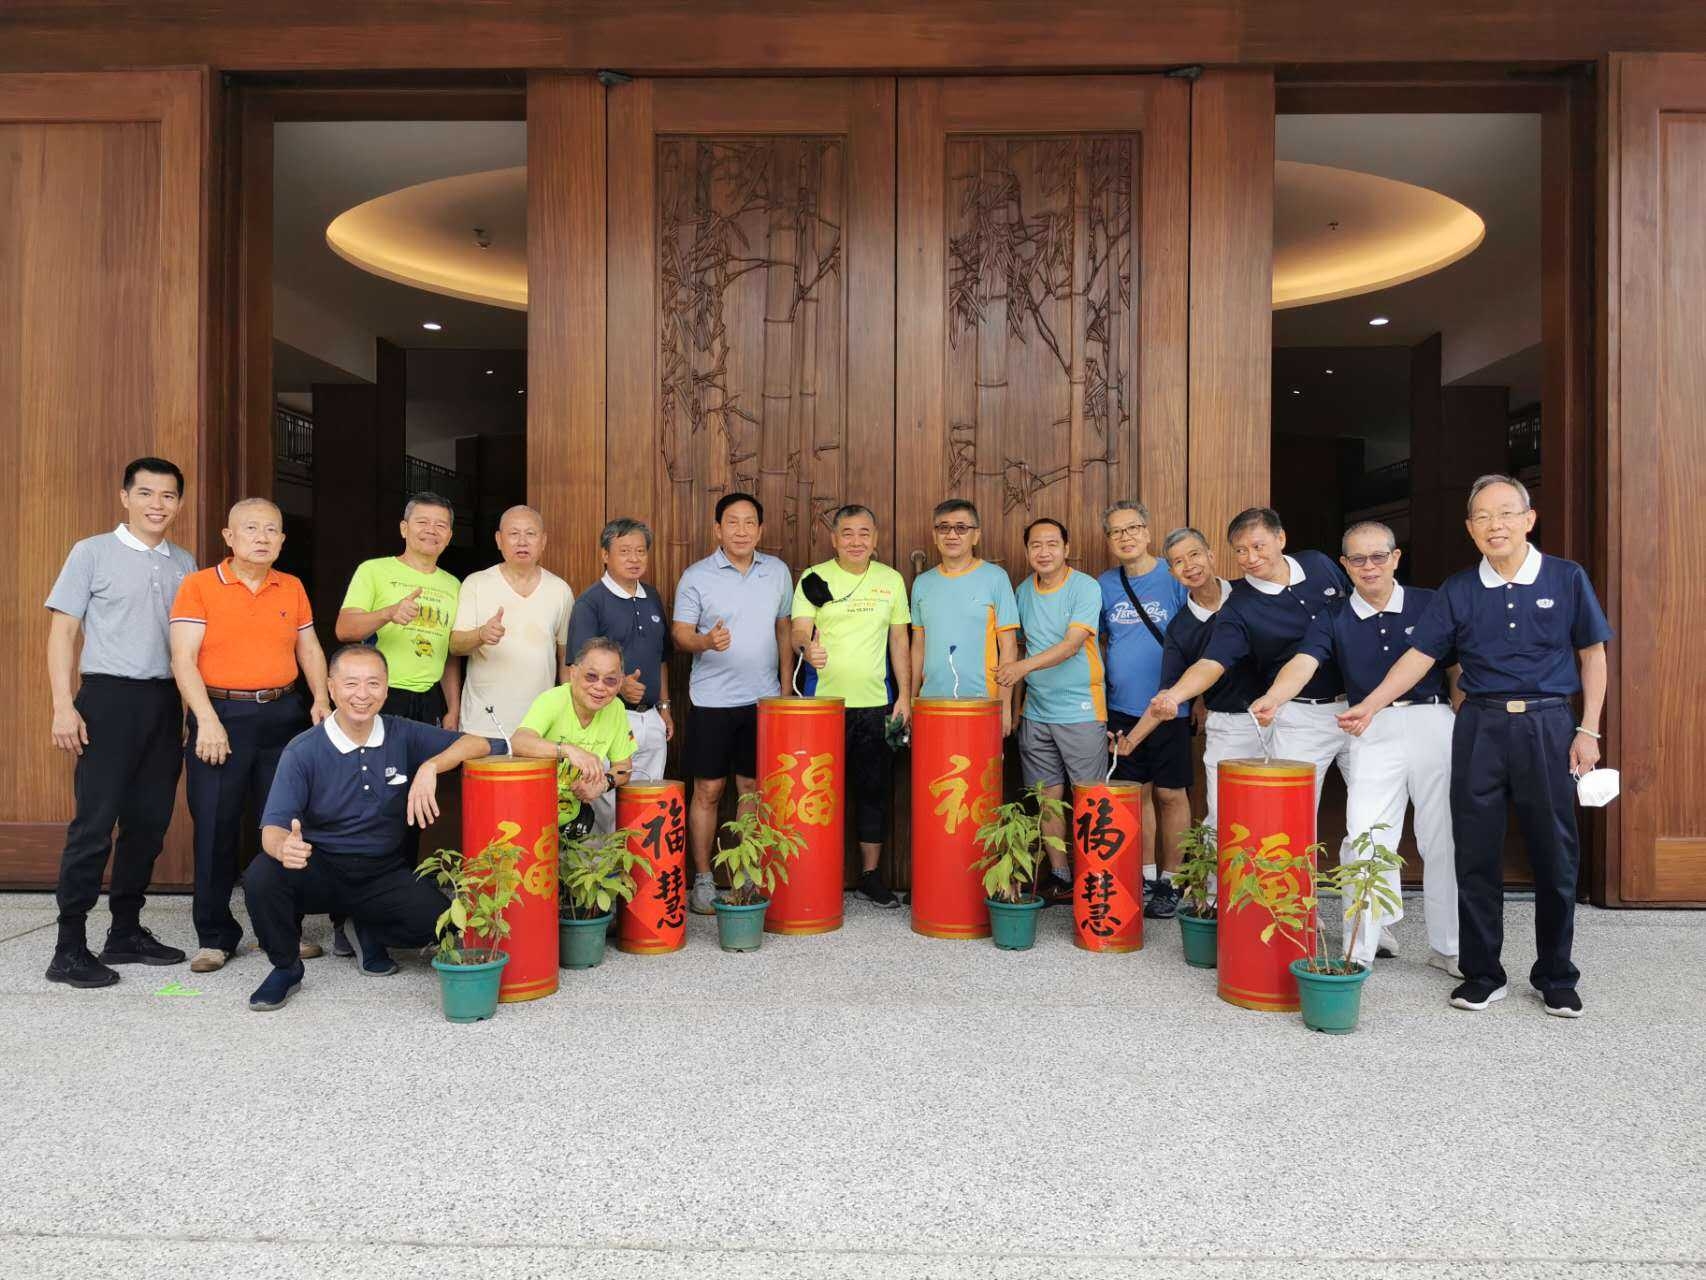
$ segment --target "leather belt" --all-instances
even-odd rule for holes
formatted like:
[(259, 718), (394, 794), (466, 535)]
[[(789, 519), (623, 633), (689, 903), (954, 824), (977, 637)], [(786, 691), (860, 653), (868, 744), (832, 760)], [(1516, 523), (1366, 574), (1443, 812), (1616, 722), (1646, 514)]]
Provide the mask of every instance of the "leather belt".
[(1389, 705), (1394, 708), (1435, 705), (1446, 703), (1447, 699), (1438, 695), (1428, 697), (1395, 701)]
[(206, 692), (210, 698), (264, 704), (278, 700), (294, 691), (294, 684), (272, 688), (256, 690), (235, 690), (207, 687)]
[(1466, 700), (1479, 707), (1504, 711), (1511, 714), (1520, 714), (1555, 705), (1567, 705), (1568, 699), (1561, 696), (1551, 696), (1523, 699), (1503, 699), (1481, 696), (1471, 696)]
[(1305, 705), (1330, 705), (1345, 700), (1344, 695), (1340, 693), (1328, 697), (1312, 698), (1298, 697), (1291, 700), (1294, 702)]
[(642, 714), (654, 710), (657, 704), (649, 702), (643, 702), (643, 703), (627, 706), (627, 708), (630, 712)]

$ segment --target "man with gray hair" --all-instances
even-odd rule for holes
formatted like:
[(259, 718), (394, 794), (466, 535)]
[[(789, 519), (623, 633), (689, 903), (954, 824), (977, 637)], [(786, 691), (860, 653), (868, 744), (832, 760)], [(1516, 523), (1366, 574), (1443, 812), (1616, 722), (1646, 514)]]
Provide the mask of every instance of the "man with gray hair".
[[(1407, 804), (1414, 804), (1417, 846), (1424, 865), (1424, 911), (1432, 966), (1458, 977), (1458, 911), (1449, 790), (1453, 714), (1444, 672), (1435, 665), (1361, 735), (1351, 739), (1347, 777), (1347, 831), (1352, 840), (1365, 833), (1394, 850), (1401, 840)], [(1361, 702), (1409, 649), (1410, 636), (1435, 596), (1435, 591), (1398, 585), (1395, 578), (1401, 555), (1390, 527), (1368, 520), (1350, 527), (1343, 536), (1341, 561), (1355, 588), (1346, 607), (1317, 614), (1294, 656), (1280, 669), (1267, 692), (1250, 704), (1250, 711), (1264, 727), (1272, 722), (1280, 707), (1304, 688), (1322, 664), (1336, 664), (1344, 679), (1348, 698)], [(1368, 965), (1378, 956), (1395, 956), (1399, 946), (1389, 927), (1403, 917), (1402, 906), (1389, 917), (1376, 908), (1347, 957)], [(1395, 895), (1400, 891), (1398, 872), (1391, 871), (1388, 886)], [(1340, 852), (1341, 861), (1356, 856), (1347, 839)]]
[(466, 657), (461, 700), (461, 727), (467, 732), (490, 736), (511, 735), (538, 696), (557, 685), (566, 669), (565, 654), (574, 595), (568, 584), (540, 564), (547, 542), (541, 514), (529, 506), (516, 505), (502, 513), (495, 538), (502, 562), (469, 575), (463, 582), (450, 643), (451, 654)]
[[(668, 744), (674, 734), (665, 661), (671, 651), (670, 618), (656, 587), (644, 582), (653, 541), (653, 531), (641, 520), (622, 517), (607, 522), (600, 534), (601, 556), (606, 572), (574, 602), (570, 618), (568, 650), (573, 654), (594, 637), (605, 636), (619, 646), (626, 670), (620, 693), (635, 741), (631, 775), (634, 781), (655, 781), (663, 778)], [(593, 803), (601, 831), (614, 829), (614, 796), (608, 792)]]

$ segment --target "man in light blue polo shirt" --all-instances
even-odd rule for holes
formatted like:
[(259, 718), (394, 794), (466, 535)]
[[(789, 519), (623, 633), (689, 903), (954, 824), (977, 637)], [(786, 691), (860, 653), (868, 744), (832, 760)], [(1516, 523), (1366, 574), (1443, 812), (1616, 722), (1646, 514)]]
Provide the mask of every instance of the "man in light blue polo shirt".
[(720, 802), (731, 771), (740, 795), (756, 789), (757, 701), (778, 695), (789, 681), (790, 619), (793, 588), (789, 567), (780, 559), (757, 550), (763, 532), (763, 508), (756, 496), (732, 491), (715, 503), (713, 531), (718, 549), (683, 572), (677, 588), (670, 636), (677, 651), (694, 654), (689, 688), (690, 722), (683, 758), (694, 784), (688, 819), (689, 843), (695, 874), (688, 906), (697, 914), (714, 914), (715, 885), (710, 867)]
[(1005, 571), (976, 557), (981, 531), (977, 507), (963, 498), (940, 502), (933, 514), (933, 533), (942, 564), (918, 576), (912, 587), (912, 675), (915, 697), (1000, 697), (1004, 735), (1012, 730), (1012, 688), (998, 684), (994, 675), (999, 664), (1016, 660), (1019, 622), (1013, 588)]

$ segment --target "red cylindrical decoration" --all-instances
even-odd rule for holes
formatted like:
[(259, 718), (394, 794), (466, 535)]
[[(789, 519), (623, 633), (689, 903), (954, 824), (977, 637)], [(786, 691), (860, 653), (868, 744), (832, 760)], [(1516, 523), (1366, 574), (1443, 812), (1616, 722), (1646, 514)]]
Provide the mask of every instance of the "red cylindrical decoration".
[(558, 841), (556, 765), (554, 761), (499, 758), (470, 761), (462, 766), (461, 800), (464, 856), (471, 857), (496, 839), (507, 837), (526, 851), (517, 868), (521, 877), (520, 894), (504, 914), (511, 932), (501, 947), (510, 957), (502, 971), (499, 1002), (518, 1002), (544, 997), (558, 990)]
[(686, 852), (687, 842), (685, 788), (680, 781), (631, 783), (618, 789), (615, 812), (616, 829), (634, 831), (628, 842), (630, 850), (648, 859), (651, 872), (634, 869), (635, 896), (619, 910), (618, 947), (623, 952), (650, 954), (672, 953), (685, 947), (687, 898)]
[[(1300, 853), (1315, 842), (1314, 766), (1306, 761), (1228, 759), (1218, 765), (1217, 833), (1218, 847), (1218, 985), (1220, 998), (1239, 1006), (1262, 1011), (1296, 1011), (1299, 1007), (1298, 989), (1288, 965), (1308, 953), (1277, 933), (1267, 943), (1260, 938), (1272, 918), (1253, 904), (1230, 908), (1237, 881), (1229, 871), (1230, 856), (1239, 849), (1255, 854), (1284, 851)], [(1276, 890), (1308, 897), (1313, 891), (1313, 872), (1280, 872)]]
[(923, 698), (914, 700), (911, 733), (912, 788), (911, 925), (913, 931), (930, 937), (964, 939), (988, 937), (991, 931), (981, 875), (970, 868), (982, 854), (974, 833), (1001, 802), (1003, 744), (999, 701), (992, 699)]
[(760, 789), (776, 826), (798, 835), (804, 843), (800, 853), (785, 864), (787, 881), (776, 884), (765, 918), (765, 930), (777, 934), (813, 934), (837, 930), (843, 925), (844, 875), (845, 713), (843, 699), (827, 697), (767, 697), (758, 703), (757, 750)]
[(1129, 952), (1143, 949), (1141, 784), (1120, 782), (1074, 783), (1072, 819), (1074, 943), (1084, 950), (1107, 952)]

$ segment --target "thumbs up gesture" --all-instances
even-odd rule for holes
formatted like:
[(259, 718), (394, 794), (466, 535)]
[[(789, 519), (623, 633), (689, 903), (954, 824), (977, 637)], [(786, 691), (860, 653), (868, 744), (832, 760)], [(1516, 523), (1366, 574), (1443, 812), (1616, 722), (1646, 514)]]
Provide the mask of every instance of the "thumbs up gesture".
[(391, 607), (391, 621), (397, 625), (406, 625), (412, 622), (420, 612), (419, 598), (423, 588), (417, 587), (401, 600)]
[(620, 690), (620, 696), (623, 701), (632, 705), (637, 705), (645, 697), (645, 686), (640, 678), (640, 670), (637, 666), (633, 671), (626, 676)]
[(707, 635), (709, 648), (718, 652), (723, 652), (728, 650), (732, 642), (732, 636), (723, 619), (719, 618)]
[(821, 671), (827, 666), (828, 656), (827, 649), (821, 642), (816, 628), (814, 628), (809, 642), (805, 647), (804, 652), (805, 660), (814, 668)]
[(482, 646), (494, 646), (500, 643), (506, 633), (502, 622), (503, 614), (503, 608), (499, 607), (495, 614), (479, 627), (479, 641)]
[(299, 819), (293, 819), (288, 834), (279, 849), (279, 860), (288, 869), (301, 869), (306, 866), (313, 846), (302, 838), (301, 824)]

